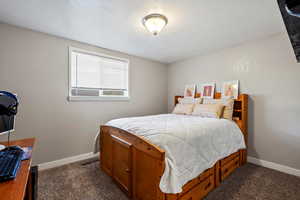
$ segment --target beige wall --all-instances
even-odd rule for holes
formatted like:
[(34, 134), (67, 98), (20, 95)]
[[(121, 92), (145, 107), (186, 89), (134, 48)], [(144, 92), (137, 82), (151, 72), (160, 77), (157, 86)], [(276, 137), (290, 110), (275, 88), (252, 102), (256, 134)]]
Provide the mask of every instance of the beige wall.
[[(168, 67), (162, 64), (144, 59), (72, 41), (0, 23), (0, 89), (14, 91), (21, 97), (21, 103), (16, 123), (16, 130), (12, 139), (34, 137), (38, 139), (34, 162), (41, 163), (89, 152), (93, 150), (93, 140), (99, 125), (111, 119), (120, 117), (164, 113), (172, 109), (174, 95), (183, 94), (184, 85), (190, 83), (201, 83), (215, 81), (219, 92), (222, 81), (239, 79), (241, 84), (241, 92), (250, 94), (249, 121), (249, 154), (254, 157), (300, 169), (300, 162), (299, 158), (300, 150), (300, 105), (299, 101), (300, 97), (300, 64), (296, 63), (290, 43), (286, 35), (280, 34), (267, 39), (224, 50), (204, 56), (197, 57), (173, 64)], [(131, 91), (131, 100), (116, 102), (68, 102), (68, 46), (72, 46), (130, 59)], [(6, 139), (2, 135), (1, 140)]]
[[(162, 64), (144, 59), (116, 52), (103, 49), (80, 43), (27, 30), (4, 24), (0, 24), (0, 90), (9, 90), (15, 92), (19, 95), (21, 102), (16, 122), (16, 131), (13, 135), (12, 139), (31, 137), (37, 137), (37, 145), (34, 158), (34, 163), (41, 163), (89, 152), (93, 151), (93, 140), (95, 136), (99, 125), (104, 123), (111, 119), (119, 117), (164, 113), (167, 111), (167, 67)], [(112, 102), (67, 102), (68, 88), (68, 48), (70, 45), (75, 47), (130, 59), (130, 71), (131, 97), (130, 101)], [(0, 136), (1, 141), (7, 137)]]
[(202, 83), (214, 81), (217, 83), (217, 89), (219, 92), (222, 81), (231, 80), (240, 80), (241, 91), (250, 95), (249, 120), (249, 152), (250, 156), (300, 169), (300, 100), (300, 64), (297, 64), (290, 43), (286, 34), (280, 34), (267, 39), (220, 51), (209, 55), (197, 57), (173, 64), (169, 66), (168, 79), (169, 112), (172, 108), (174, 95), (182, 94), (184, 89), (184, 84), (195, 83)]

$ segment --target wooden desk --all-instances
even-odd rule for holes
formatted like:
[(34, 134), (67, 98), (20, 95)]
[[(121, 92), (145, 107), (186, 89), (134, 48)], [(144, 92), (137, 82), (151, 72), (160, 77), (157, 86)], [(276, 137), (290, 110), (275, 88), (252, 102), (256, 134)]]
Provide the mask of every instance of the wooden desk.
[[(26, 191), (28, 190), (27, 186), (30, 184), (27, 184), (29, 179), (30, 179), (30, 170), (32, 159), (27, 160), (23, 161), (22, 160), (20, 168), (17, 174), (17, 177), (13, 180), (8, 181), (0, 183), (0, 200), (21, 200), (25, 199)], [(25, 147), (29, 147), (29, 146), (33, 147), (35, 142), (35, 138), (30, 138), (26, 139), (13, 141), (10, 142), (10, 146), (19, 145), (17, 146)], [(7, 145), (7, 142), (0, 142), (2, 144)]]

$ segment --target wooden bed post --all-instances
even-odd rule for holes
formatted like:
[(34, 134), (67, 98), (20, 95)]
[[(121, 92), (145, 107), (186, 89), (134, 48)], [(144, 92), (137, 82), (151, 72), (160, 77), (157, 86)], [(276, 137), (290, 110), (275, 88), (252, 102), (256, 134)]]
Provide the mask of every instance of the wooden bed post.
[(239, 116), (240, 116), (238, 121), (237, 119), (237, 123), (239, 126), (244, 135), (245, 142), (246, 146), (246, 149), (244, 150), (240, 150), (240, 165), (243, 165), (247, 163), (247, 158), (248, 140), (248, 95), (246, 94), (241, 94), (238, 99), (237, 101), (241, 104), (238, 110), (236, 110), (240, 113)]

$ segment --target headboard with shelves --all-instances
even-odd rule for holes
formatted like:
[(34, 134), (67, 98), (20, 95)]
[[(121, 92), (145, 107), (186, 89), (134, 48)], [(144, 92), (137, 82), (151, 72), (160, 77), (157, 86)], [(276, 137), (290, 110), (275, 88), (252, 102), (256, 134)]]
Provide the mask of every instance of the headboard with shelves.
[[(233, 115), (233, 119), (237, 124), (240, 128), (244, 135), (245, 141), (247, 146), (248, 130), (248, 95), (246, 94), (240, 94), (234, 103)], [(220, 99), (221, 97), (221, 93), (217, 92), (214, 96), (215, 99)], [(175, 96), (175, 106), (178, 102), (178, 98), (183, 98), (183, 96)], [(201, 94), (199, 93), (198, 92), (195, 96), (196, 98), (201, 97)]]

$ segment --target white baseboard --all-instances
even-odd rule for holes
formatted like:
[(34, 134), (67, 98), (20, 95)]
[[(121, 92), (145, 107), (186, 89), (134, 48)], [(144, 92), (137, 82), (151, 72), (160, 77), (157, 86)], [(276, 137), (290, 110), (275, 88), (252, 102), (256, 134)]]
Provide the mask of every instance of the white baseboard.
[(38, 165), (40, 171), (57, 167), (68, 164), (84, 160), (86, 159), (95, 158), (99, 156), (99, 153), (95, 154), (93, 152), (89, 152), (91, 153), (82, 154), (75, 156), (65, 158), (58, 160), (53, 161), (44, 163)]
[[(53, 168), (72, 163), (80, 161), (87, 159), (95, 158), (99, 156), (99, 153), (95, 154), (93, 152), (89, 152), (91, 153), (82, 154), (75, 156), (65, 158), (58, 160), (53, 161), (44, 163), (38, 165), (40, 171)], [(251, 163), (261, 166), (279, 171), (285, 173), (293, 175), (300, 177), (300, 170), (283, 165), (263, 160), (248, 156), (248, 162)]]
[(258, 159), (253, 157), (248, 156), (248, 162), (251, 163), (268, 168), (272, 169), (285, 173), (293, 175), (300, 177), (300, 170), (298, 169), (293, 168), (283, 165), (282, 165), (275, 163), (263, 160)]

